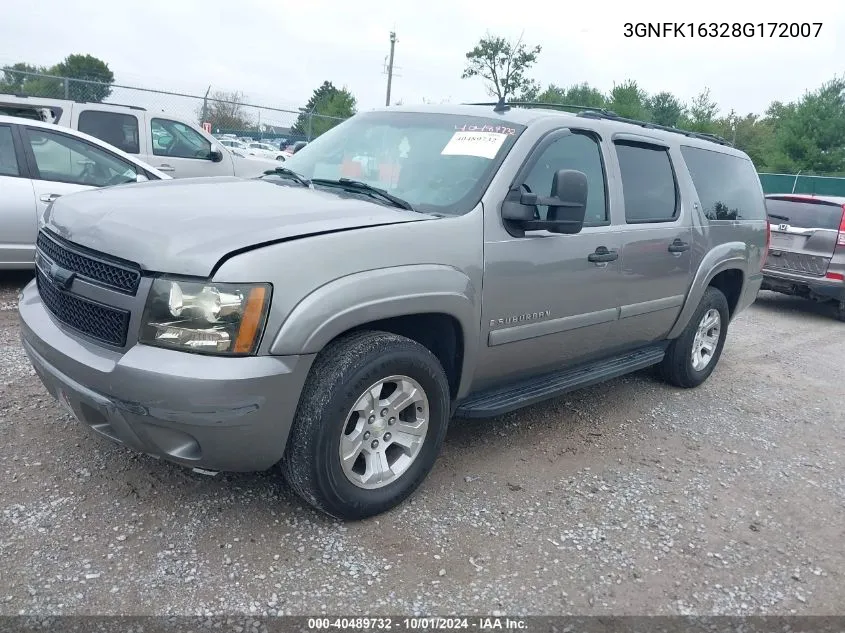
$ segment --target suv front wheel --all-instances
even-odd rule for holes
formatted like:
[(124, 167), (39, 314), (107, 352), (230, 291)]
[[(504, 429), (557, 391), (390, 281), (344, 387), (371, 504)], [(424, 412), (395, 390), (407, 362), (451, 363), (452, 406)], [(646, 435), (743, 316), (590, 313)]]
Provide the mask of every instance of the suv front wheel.
[(730, 316), (728, 304), (724, 294), (715, 287), (709, 286), (706, 290), (699, 305), (682, 334), (671, 343), (660, 366), (660, 373), (664, 380), (674, 385), (686, 388), (697, 387), (707, 379), (714, 369), (721, 355), (725, 340)]
[(426, 348), (413, 340), (389, 333), (369, 331), (343, 337), (328, 345), (317, 357), (304, 387), (282, 464), (286, 480), (302, 498), (326, 513), (340, 519), (361, 519), (381, 513), (397, 505), (417, 488), (433, 466), (446, 432), (449, 416), (449, 386), (444, 370), (436, 357)]

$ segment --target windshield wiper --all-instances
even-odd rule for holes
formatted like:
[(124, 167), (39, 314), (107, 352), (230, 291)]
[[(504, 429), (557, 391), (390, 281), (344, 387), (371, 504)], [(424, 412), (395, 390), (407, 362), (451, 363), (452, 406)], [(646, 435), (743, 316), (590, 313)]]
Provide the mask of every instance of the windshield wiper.
[(358, 192), (382, 198), (397, 207), (411, 211), (417, 211), (411, 203), (390, 193), (383, 189), (368, 184), (363, 182), (346, 178), (341, 178), (336, 180), (316, 178), (311, 180), (311, 183), (330, 186), (337, 186), (349, 191)]
[(287, 167), (280, 166), (269, 170), (264, 171), (264, 175), (279, 175), (295, 181), (306, 187), (310, 187), (311, 181)]
[(768, 217), (769, 217), (781, 220), (785, 222), (789, 222), (789, 217), (781, 215), (771, 213), (767, 213)]

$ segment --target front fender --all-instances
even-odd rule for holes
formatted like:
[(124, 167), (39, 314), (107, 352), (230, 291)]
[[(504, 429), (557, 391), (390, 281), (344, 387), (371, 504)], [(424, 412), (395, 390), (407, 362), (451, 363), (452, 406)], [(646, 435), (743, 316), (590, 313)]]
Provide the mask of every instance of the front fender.
[(302, 299), (286, 317), (272, 342), (270, 353), (274, 355), (291, 355), (317, 353), (335, 337), (355, 327), (374, 321), (413, 314), (442, 313), (455, 318), (462, 329), (464, 342), (461, 393), (471, 378), (477, 352), (480, 317), (480, 295), (467, 275), (452, 267), (432, 264), (402, 266), (359, 272), (339, 278), (320, 287)]
[(735, 241), (723, 243), (711, 249), (703, 258), (697, 270), (689, 290), (683, 307), (676, 321), (667, 338), (672, 339), (680, 336), (698, 306), (709, 283), (716, 275), (725, 270), (734, 269), (740, 270), (743, 274), (743, 289), (740, 296), (744, 293), (749, 273), (748, 268), (749, 263), (748, 245), (744, 242)]

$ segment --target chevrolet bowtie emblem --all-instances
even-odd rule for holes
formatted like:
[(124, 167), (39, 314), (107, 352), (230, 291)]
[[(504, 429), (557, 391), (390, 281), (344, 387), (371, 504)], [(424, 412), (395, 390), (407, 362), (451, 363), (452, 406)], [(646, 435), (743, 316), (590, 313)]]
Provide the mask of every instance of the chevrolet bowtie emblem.
[(62, 267), (52, 262), (49, 268), (48, 275), (54, 283), (55, 285), (64, 290), (69, 289), (72, 283), (76, 273), (75, 272)]

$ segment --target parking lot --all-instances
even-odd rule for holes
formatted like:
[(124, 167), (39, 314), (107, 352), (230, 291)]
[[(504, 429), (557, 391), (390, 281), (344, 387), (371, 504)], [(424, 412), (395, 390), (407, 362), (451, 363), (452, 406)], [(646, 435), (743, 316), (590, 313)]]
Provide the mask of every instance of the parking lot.
[(7, 614), (193, 614), (197, 613), (346, 614), (410, 613), (433, 614), (787, 614), (828, 614), (841, 610), (845, 595), (845, 430), (843, 369), (845, 330), (828, 308), (765, 292), (731, 327), (725, 351), (714, 375), (698, 390), (671, 389), (645, 371), (492, 421), (454, 421), (435, 470), (410, 501), (382, 517), (343, 525), (313, 511), (289, 492), (274, 472), (208, 477), (125, 450), (91, 434), (69, 418), (43, 389), (20, 347), (15, 294), (28, 277), (7, 274), (0, 278), (0, 523), (0, 612)]

